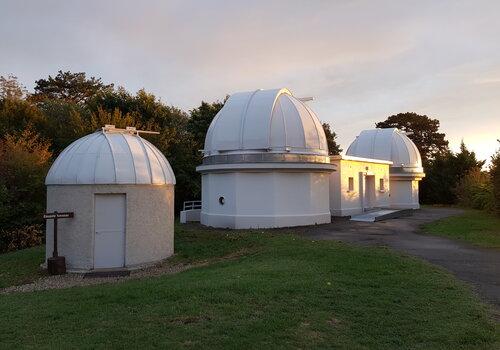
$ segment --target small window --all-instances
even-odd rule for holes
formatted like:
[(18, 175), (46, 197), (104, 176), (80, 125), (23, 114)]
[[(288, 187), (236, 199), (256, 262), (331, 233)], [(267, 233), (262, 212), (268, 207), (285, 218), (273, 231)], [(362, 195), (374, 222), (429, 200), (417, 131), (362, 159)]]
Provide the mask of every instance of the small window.
[(385, 189), (385, 185), (384, 180), (385, 179), (381, 178), (379, 180), (379, 185), (380, 191), (384, 191)]
[(222, 195), (220, 198), (219, 196), (219, 203), (220, 205), (224, 205), (225, 203), (225, 199)]
[(354, 191), (354, 179), (353, 177), (349, 177), (348, 180), (348, 191)]

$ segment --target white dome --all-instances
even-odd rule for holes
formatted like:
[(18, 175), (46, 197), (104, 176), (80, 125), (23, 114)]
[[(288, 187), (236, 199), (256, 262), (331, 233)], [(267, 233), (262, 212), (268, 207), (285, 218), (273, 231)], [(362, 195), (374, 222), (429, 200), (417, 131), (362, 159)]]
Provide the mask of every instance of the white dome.
[(366, 158), (387, 160), (393, 162), (392, 167), (405, 168), (413, 168), (412, 171), (417, 172), (422, 172), (422, 163), (420, 154), (416, 146), (403, 131), (401, 131), (396, 128), (376, 128), (362, 131), (352, 143), (347, 150), (346, 155)]
[(50, 169), (45, 181), (46, 185), (98, 184), (175, 184), (175, 176), (169, 163), (163, 154), (152, 144), (138, 135), (134, 127), (126, 130), (116, 129), (112, 126), (107, 127), (102, 130), (78, 139), (62, 151)]
[(293, 153), (317, 155), (328, 155), (327, 141), (321, 123), (313, 111), (305, 104), (294, 96), (286, 89), (275, 89), (271, 90), (259, 90), (232, 94), (223, 107), (216, 116), (209, 127), (205, 141), (204, 156), (233, 153), (263, 152), (280, 153)]

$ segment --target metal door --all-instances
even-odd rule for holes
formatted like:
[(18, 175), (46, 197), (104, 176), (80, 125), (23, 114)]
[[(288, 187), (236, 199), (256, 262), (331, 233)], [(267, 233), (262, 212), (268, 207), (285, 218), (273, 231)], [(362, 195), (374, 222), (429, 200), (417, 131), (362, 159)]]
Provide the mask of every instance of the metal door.
[(95, 227), (94, 252), (94, 268), (109, 268), (124, 267), (125, 263), (125, 233), (126, 211), (126, 198), (125, 194), (96, 194), (95, 197), (94, 223)]

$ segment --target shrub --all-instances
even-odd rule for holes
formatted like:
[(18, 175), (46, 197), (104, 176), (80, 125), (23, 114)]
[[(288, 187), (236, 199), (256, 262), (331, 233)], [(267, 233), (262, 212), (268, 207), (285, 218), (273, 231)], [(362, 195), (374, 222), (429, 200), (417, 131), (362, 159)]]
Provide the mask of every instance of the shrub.
[(49, 149), (49, 143), (41, 140), (38, 134), (30, 128), (21, 132), (6, 135), (0, 141), (0, 227), (5, 230), (41, 223), (45, 205), (45, 191), (44, 180), (50, 164), (51, 156)]
[(494, 209), (497, 215), (500, 216), (500, 149), (498, 149), (492, 157), (491, 161), (490, 174), (493, 189), (493, 193)]
[(493, 191), (493, 187), (488, 173), (483, 171), (479, 168), (474, 168), (468, 172), (460, 179), (458, 184), (455, 189), (455, 192), (459, 205), (469, 208), (492, 211), (494, 206)]
[(39, 224), (34, 224), (8, 230), (0, 230), (0, 253), (23, 249), (35, 246), (42, 244), (44, 235), (43, 225)]

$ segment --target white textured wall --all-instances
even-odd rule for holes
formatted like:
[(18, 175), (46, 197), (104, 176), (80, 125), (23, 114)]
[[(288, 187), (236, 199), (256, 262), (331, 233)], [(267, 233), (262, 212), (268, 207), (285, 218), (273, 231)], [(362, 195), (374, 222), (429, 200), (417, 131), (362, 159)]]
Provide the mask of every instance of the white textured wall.
[[(389, 164), (383, 164), (343, 159), (342, 160), (336, 159), (331, 162), (337, 166), (337, 172), (330, 174), (330, 202), (331, 212), (333, 216), (345, 216), (358, 214), (363, 212), (362, 203), (362, 196), (360, 182), (363, 178), (359, 173), (367, 173), (375, 176), (375, 207), (390, 207), (390, 197)], [(354, 181), (354, 187), (353, 191), (349, 191), (348, 182), (349, 177), (353, 177)], [(379, 179), (384, 178), (384, 185), (385, 189), (381, 191)]]
[[(93, 268), (94, 236), (94, 194), (117, 193), (126, 194), (127, 207), (126, 218), (126, 241), (125, 264), (128, 268), (161, 260), (172, 255), (174, 250), (174, 185), (52, 185), (47, 187), (47, 211), (71, 211), (75, 213), (75, 217), (71, 219), (62, 219), (58, 221), (58, 245), (59, 255), (65, 256), (68, 268), (74, 270), (88, 270)], [(53, 221), (49, 219), (47, 223), (46, 242), (46, 257), (52, 256), (53, 244)]]
[[(217, 227), (245, 228), (285, 227), (317, 224), (330, 222), (329, 199), (329, 172), (269, 171), (239, 171), (241, 172), (208, 173), (202, 174), (202, 203), (201, 224)], [(226, 204), (221, 205), (218, 200), (223, 195)]]
[(391, 199), (390, 203), (392, 208), (407, 209), (417, 209), (421, 206), (419, 206), (418, 181), (410, 178), (406, 180), (399, 180), (391, 179)]

